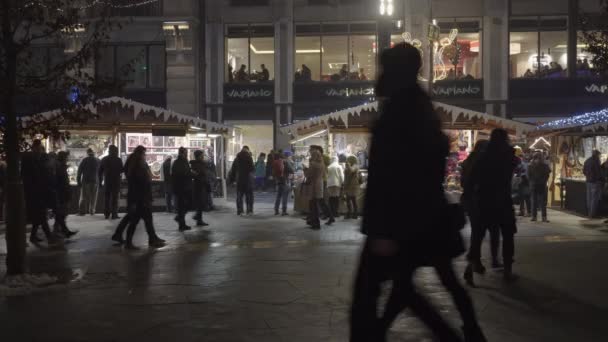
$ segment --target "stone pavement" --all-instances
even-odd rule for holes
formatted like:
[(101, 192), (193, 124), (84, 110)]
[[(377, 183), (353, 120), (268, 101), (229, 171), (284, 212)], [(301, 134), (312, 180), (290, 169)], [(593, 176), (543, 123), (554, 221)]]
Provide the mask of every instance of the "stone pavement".
[[(206, 216), (211, 233), (198, 229), (182, 234), (177, 231), (171, 215), (160, 213), (154, 216), (159, 235), (168, 240), (168, 246), (158, 250), (125, 251), (112, 245), (109, 238), (117, 222), (104, 220), (102, 216), (69, 218), (70, 226), (81, 231), (74, 240), (63, 247), (50, 249), (30, 246), (28, 261), (32, 272), (59, 275), (66, 283), (29, 296), (0, 298), (0, 335), (2, 341), (270, 341), (347, 341), (348, 313), (352, 280), (362, 239), (355, 221), (342, 221), (319, 232), (308, 230), (300, 217), (274, 217), (269, 205), (261, 205), (253, 217), (236, 217), (230, 207)], [(551, 224), (534, 224), (522, 219), (516, 241), (516, 270), (521, 278), (514, 284), (503, 284), (500, 272), (491, 272), (478, 280), (479, 288), (470, 290), (489, 341), (608, 341), (608, 325), (604, 323), (608, 314), (608, 227), (598, 222), (584, 220), (558, 212), (550, 211)], [(423, 269), (418, 274), (417, 284), (455, 325), (459, 324), (458, 316), (449, 298), (431, 270)], [(430, 335), (414, 317), (406, 312), (393, 327), (390, 341), (430, 341)], [(0, 235), (0, 273), (4, 273), (5, 239)], [(144, 248), (146, 241), (144, 229), (140, 226), (136, 242)], [(456, 263), (460, 273), (465, 263), (459, 259)]]

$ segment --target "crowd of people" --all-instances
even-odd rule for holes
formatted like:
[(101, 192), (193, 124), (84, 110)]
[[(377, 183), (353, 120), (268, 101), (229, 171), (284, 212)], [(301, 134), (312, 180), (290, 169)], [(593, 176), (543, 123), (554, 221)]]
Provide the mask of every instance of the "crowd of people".
[(228, 65), (228, 83), (232, 83), (237, 82), (237, 83), (260, 82), (265, 82), (270, 81), (270, 73), (265, 64), (260, 64), (260, 71), (255, 72), (250, 74), (247, 70), (247, 66), (243, 63), (237, 71), (235, 71), (232, 65)]
[[(567, 70), (559, 63), (552, 60), (549, 64), (541, 65), (541, 68), (536, 68), (533, 72), (531, 69), (527, 69), (525, 73), (523, 74), (522, 78), (560, 78), (567, 77)], [(588, 58), (579, 59), (579, 58), (576, 63), (576, 70), (577, 76), (582, 77), (588, 77), (597, 76), (597, 71), (590, 64)]]
[[(369, 80), (365, 68), (355, 68), (354, 71), (350, 71), (347, 64), (343, 64), (339, 72), (333, 74), (328, 76), (328, 80), (336, 82), (343, 81), (365, 81)], [(310, 68), (306, 65), (302, 64), (300, 69), (297, 70), (295, 74), (295, 82), (303, 82), (312, 81), (312, 73)]]

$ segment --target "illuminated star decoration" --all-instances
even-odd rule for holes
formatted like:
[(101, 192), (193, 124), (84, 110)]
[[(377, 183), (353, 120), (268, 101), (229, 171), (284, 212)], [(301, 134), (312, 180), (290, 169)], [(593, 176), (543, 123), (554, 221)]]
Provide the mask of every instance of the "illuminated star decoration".
[(582, 127), (602, 123), (608, 123), (608, 108), (571, 117), (557, 120), (546, 123), (537, 127), (537, 130), (542, 130), (563, 129), (577, 127)]
[(439, 80), (443, 80), (447, 78), (447, 68), (443, 60), (444, 55), (446, 48), (450, 47), (456, 40), (457, 36), (459, 32), (458, 29), (452, 29), (448, 37), (443, 38), (438, 42), (440, 44), (434, 43), (434, 57), (435, 55), (434, 79), (435, 81)]

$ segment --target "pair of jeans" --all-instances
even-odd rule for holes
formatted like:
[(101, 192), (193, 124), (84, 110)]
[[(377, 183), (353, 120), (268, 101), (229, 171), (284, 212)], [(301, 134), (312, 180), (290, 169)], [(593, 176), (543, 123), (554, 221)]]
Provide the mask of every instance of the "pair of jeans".
[(253, 213), (253, 209), (254, 199), (253, 191), (250, 189), (245, 190), (243, 189), (238, 189), (237, 192), (236, 204), (237, 206), (237, 214), (240, 214), (239, 215), (243, 213), (243, 197), (245, 197), (247, 213)]
[(599, 208), (599, 204), (601, 199), (602, 193), (602, 183), (596, 182), (598, 183), (594, 183), (586, 182), (587, 194), (586, 193), (587, 200), (587, 208), (589, 217), (592, 218), (596, 217)]
[(38, 229), (41, 228), (46, 236), (47, 240), (51, 238), (51, 231), (48, 223), (47, 216), (47, 208), (43, 207), (41, 208), (37, 208), (32, 212), (28, 212), (32, 223), (31, 235), (36, 236)]
[(167, 212), (171, 213), (174, 211), (173, 202), (173, 194), (169, 192), (165, 192), (166, 210)]
[[(372, 239), (368, 238), (362, 251), (354, 284), (353, 296), (350, 313), (350, 342), (386, 341), (386, 333), (395, 317), (407, 306), (420, 318), (441, 341), (461, 341), (457, 332), (451, 328), (448, 324), (424, 297), (417, 293), (412, 281), (413, 275), (419, 266), (409, 258), (394, 256), (383, 256), (375, 255), (371, 250)], [(383, 317), (378, 317), (378, 307), (382, 284), (386, 281), (393, 279), (393, 290), (385, 308)], [(465, 290), (456, 290), (460, 310), (461, 306), (467, 317), (471, 315), (472, 306)], [(452, 270), (451, 281), (448, 267), (452, 265), (448, 261), (440, 267), (446, 283), (455, 289), (459, 285), (455, 275)]]
[(469, 217), (471, 228), (470, 242), (469, 251), (467, 255), (467, 261), (474, 263), (481, 263), (481, 247), (487, 231), (489, 231), (490, 237), (490, 249), (493, 262), (497, 262), (500, 245), (500, 229), (496, 225), (487, 227), (481, 222), (480, 217), (476, 214), (469, 213)]
[(309, 216), (308, 220), (307, 220), (310, 225), (314, 227), (320, 227), (320, 209), (321, 203), (324, 200), (320, 199), (311, 199), (309, 202)]
[(277, 187), (277, 194), (275, 202), (275, 212), (279, 213), (279, 206), (282, 205), (282, 213), (286, 213), (287, 211), (287, 206), (290, 194), (291, 194), (291, 185), (288, 183), (279, 183)]
[(118, 216), (118, 204), (120, 192), (120, 185), (113, 185), (105, 184), (105, 200), (104, 213), (106, 217), (112, 216), (114, 218)]
[(79, 211), (80, 215), (91, 214), (91, 215), (95, 214), (96, 210), (97, 198), (97, 194), (98, 188), (97, 183), (83, 183), (81, 186), (81, 193), (79, 205)]
[(526, 214), (530, 214), (532, 209), (531, 208), (531, 196), (529, 195), (521, 195), (520, 200), (520, 213), (522, 216)]
[(329, 198), (330, 217), (330, 221), (332, 219), (334, 219), (339, 216), (339, 211), (340, 197), (337, 197), (333, 196)]
[(187, 213), (188, 209), (187, 207), (188, 205), (188, 200), (186, 195), (184, 194), (176, 194), (175, 196), (177, 208), (177, 215), (175, 219), (178, 223), (180, 229), (186, 227), (185, 217)]
[(348, 210), (347, 217), (351, 218), (357, 218), (358, 214), (358, 210), (357, 199), (355, 196), (346, 196), (347, 210)]
[(531, 191), (532, 189), (532, 210), (531, 214), (533, 219), (536, 219), (539, 208), (543, 219), (547, 219), (547, 199), (548, 189), (547, 185), (543, 184), (532, 184)]

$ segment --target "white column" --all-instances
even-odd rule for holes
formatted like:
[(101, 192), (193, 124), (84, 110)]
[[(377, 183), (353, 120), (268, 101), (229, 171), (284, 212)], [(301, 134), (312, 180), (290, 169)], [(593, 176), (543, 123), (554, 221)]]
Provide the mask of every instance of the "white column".
[(431, 54), (431, 46), (428, 39), (428, 26), (432, 19), (432, 0), (404, 0), (404, 16), (405, 20), (404, 25), (404, 31), (410, 33), (413, 39), (419, 39), (423, 44), (423, 68), (421, 73), (424, 78), (428, 80), (432, 71)]
[[(509, 0), (486, 0), (484, 4), (483, 31), (482, 47), (484, 90), (484, 97), (486, 101), (505, 101), (508, 99), (509, 63)], [(506, 104), (497, 104), (491, 103), (485, 106), (488, 113), (500, 116), (506, 116)]]

